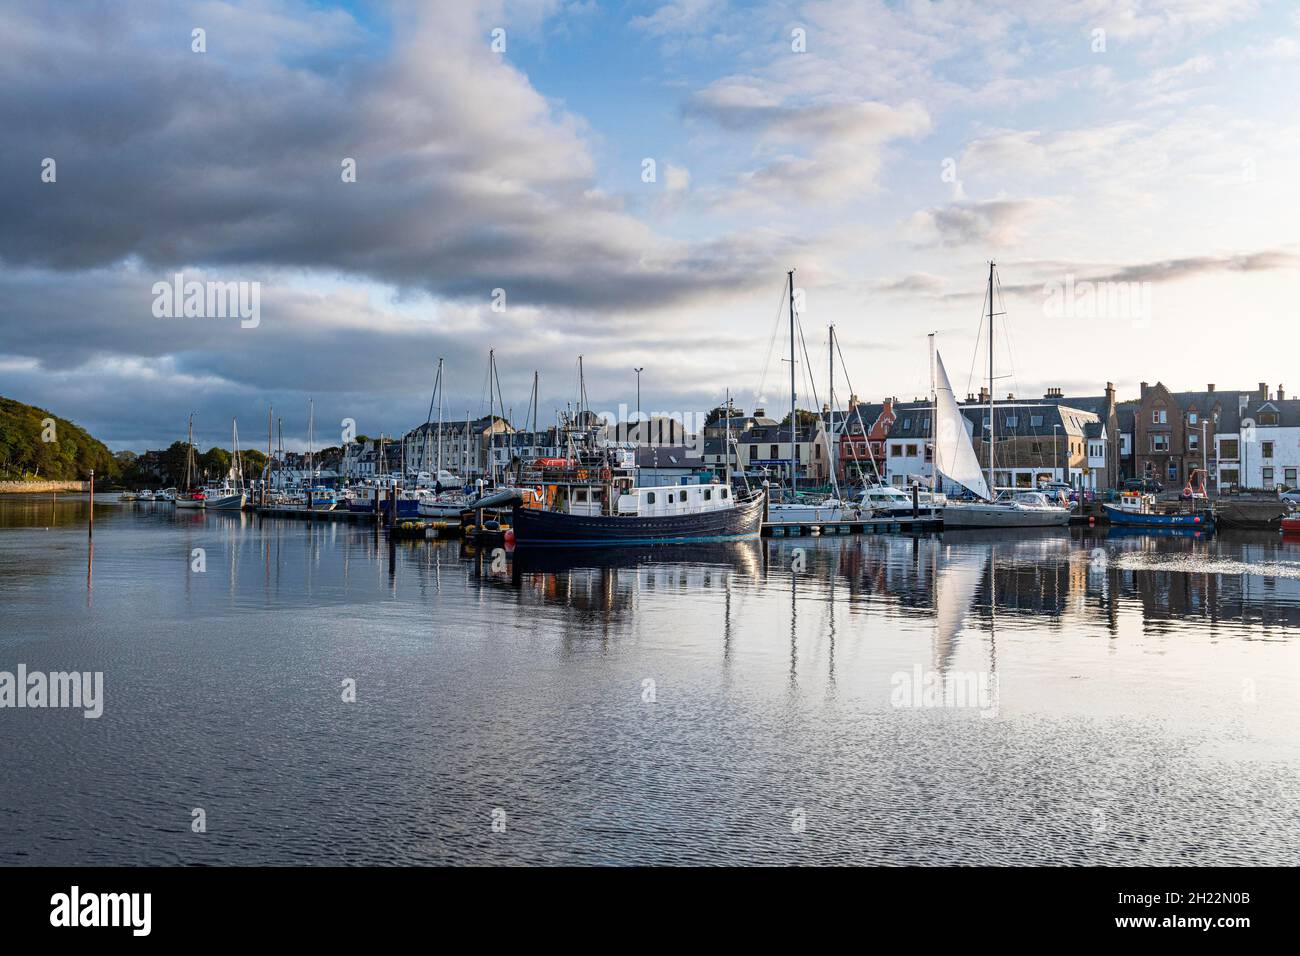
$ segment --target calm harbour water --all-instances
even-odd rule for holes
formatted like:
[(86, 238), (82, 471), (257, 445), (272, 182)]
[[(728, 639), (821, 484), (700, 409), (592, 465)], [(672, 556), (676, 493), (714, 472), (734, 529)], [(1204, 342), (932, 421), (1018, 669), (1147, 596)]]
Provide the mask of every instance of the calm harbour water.
[[(83, 498), (0, 498), (0, 671), (103, 671), (105, 711), (97, 721), (72, 710), (0, 709), (0, 864), (267, 863), (1296, 864), (1300, 835), (1300, 544), (1266, 533), (1187, 538), (1073, 531), (805, 538), (682, 550), (512, 556), (502, 569), (456, 542), (395, 544), (359, 525), (266, 519), (98, 501), (90, 571)], [(944, 679), (974, 696), (934, 700), (925, 689)], [(191, 832), (192, 809), (205, 810), (207, 833)], [(356, 680), (356, 702), (343, 702), (343, 680)], [(205, 551), (206, 570), (193, 571), (194, 548)]]

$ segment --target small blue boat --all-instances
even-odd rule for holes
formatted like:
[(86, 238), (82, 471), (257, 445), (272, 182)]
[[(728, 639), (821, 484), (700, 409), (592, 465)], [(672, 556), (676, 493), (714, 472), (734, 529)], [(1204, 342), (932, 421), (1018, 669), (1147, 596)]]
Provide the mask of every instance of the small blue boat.
[(1157, 509), (1155, 495), (1134, 493), (1122, 495), (1118, 505), (1102, 504), (1103, 511), (1113, 525), (1160, 529), (1213, 530), (1215, 523), (1215, 513), (1204, 503), (1193, 500), (1189, 511), (1165, 512)]

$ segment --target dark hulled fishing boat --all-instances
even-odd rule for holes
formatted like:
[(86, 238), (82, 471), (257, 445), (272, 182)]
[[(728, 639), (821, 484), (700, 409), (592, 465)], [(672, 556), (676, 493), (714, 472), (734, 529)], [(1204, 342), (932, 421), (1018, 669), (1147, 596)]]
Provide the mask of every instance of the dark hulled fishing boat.
[(515, 546), (587, 547), (594, 546), (641, 546), (741, 540), (759, 537), (763, 515), (764, 496), (762, 492), (744, 501), (734, 499), (729, 488), (719, 485), (675, 485), (632, 489), (631, 493), (618, 495), (614, 513), (592, 512), (585, 508), (578, 512), (518, 506), (512, 512)]
[(764, 516), (765, 494), (738, 499), (731, 487), (721, 483), (637, 487), (634, 470), (627, 455), (621, 462), (607, 449), (595, 454), (576, 454), (563, 459), (539, 459), (517, 482), (518, 502), (513, 509), (511, 522), (515, 546), (580, 547), (605, 546), (646, 546), (749, 539), (759, 537)]

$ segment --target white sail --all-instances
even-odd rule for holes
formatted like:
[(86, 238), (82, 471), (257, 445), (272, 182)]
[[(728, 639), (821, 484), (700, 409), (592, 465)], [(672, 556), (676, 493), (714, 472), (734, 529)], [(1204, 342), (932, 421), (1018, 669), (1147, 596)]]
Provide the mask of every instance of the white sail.
[(940, 355), (936, 354), (935, 392), (935, 423), (933, 464), (939, 473), (968, 489), (984, 500), (990, 500), (992, 496), (975, 452), (971, 439), (966, 430), (965, 421), (954, 395)]

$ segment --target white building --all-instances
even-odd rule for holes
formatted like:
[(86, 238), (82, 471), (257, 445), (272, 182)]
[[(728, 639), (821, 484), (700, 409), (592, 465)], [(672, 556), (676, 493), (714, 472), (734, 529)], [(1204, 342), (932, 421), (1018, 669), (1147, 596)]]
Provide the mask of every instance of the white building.
[(1290, 489), (1300, 487), (1300, 400), (1286, 399), (1284, 390), (1279, 388), (1275, 397), (1264, 398), (1243, 393), (1238, 409), (1224, 409), (1215, 438), (1215, 467), (1218, 488), (1272, 491), (1281, 488)]

